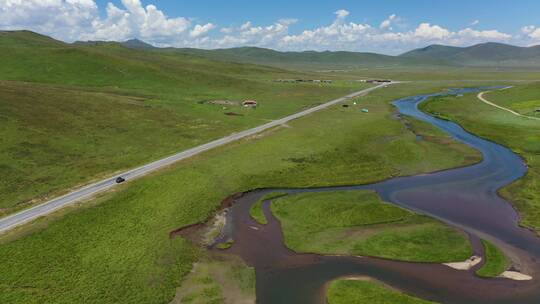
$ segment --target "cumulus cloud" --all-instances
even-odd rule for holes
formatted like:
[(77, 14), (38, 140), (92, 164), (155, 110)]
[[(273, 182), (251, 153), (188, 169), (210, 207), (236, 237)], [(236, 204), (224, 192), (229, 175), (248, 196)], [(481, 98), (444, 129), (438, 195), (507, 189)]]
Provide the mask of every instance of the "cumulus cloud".
[(68, 39), (79, 34), (92, 26), (92, 22), (98, 14), (98, 8), (94, 1), (90, 0), (70, 0), (66, 1), (54, 0), (0, 0), (0, 28), (7, 30), (12, 30), (27, 29), (54, 35), (60, 38)]
[(190, 33), (190, 36), (193, 37), (197, 37), (202, 35), (215, 28), (215, 25), (211, 23), (206, 23), (208, 24), (202, 25), (197, 24)]
[(537, 27), (532, 25), (528, 25), (521, 28), (521, 32), (527, 36), (527, 37), (532, 39), (535, 40), (540, 40), (540, 27)]
[[(248, 21), (236, 26), (217, 27), (213, 22), (201, 23), (190, 17), (169, 17), (154, 4), (143, 5), (140, 0), (121, 0), (121, 5), (108, 3), (102, 16), (95, 1), (91, 0), (0, 0), (0, 29), (6, 30), (27, 29), (46, 34), (65, 41), (84, 40), (124, 40), (132, 38), (139, 38), (158, 46), (165, 46), (214, 48), (219, 47), (252, 46), (268, 47), (284, 50), (340, 50), (373, 51), (389, 53), (396, 53), (433, 43), (456, 45), (467, 45), (487, 41), (524, 42), (516, 37), (493, 29), (480, 30), (475, 27), (480, 23), (476, 20), (467, 27), (459, 30), (450, 30), (441, 25), (423, 22), (414, 27), (406, 27), (401, 23), (398, 15), (392, 14), (379, 24), (373, 26), (367, 23), (348, 21), (351, 16), (349, 11), (341, 9), (334, 12), (336, 18), (329, 24), (292, 33), (291, 26), (296, 23), (297, 19), (281, 19), (266, 25)], [(530, 41), (540, 41), (540, 28), (531, 25), (523, 27), (519, 38)], [(397, 25), (400, 30), (394, 30)]]
[(286, 35), (280, 43), (281, 46), (288, 46), (292, 48), (300, 48), (303, 46), (308, 46), (311, 48), (319, 49), (322, 47), (327, 47), (331, 45), (337, 46), (339, 44), (351, 43), (359, 39), (372, 28), (370, 25), (351, 22), (346, 24), (345, 19), (349, 14), (349, 12), (345, 10), (339, 10), (335, 12), (336, 18), (333, 23), (327, 26), (320, 27), (313, 30), (304, 30), (301, 34), (293, 35)]
[(295, 35), (286, 35), (277, 45), (282, 48), (289, 49), (303, 49), (307, 48), (320, 50), (325, 49), (368, 50), (376, 51), (381, 50), (388, 53), (397, 53), (414, 47), (418, 47), (433, 43), (456, 45), (466, 45), (488, 41), (505, 41), (511, 39), (511, 35), (494, 30), (481, 31), (468, 28), (457, 31), (452, 31), (439, 25), (427, 23), (421, 23), (415, 28), (411, 30), (398, 32), (393, 32), (392, 25), (400, 19), (397, 15), (392, 14), (377, 27), (366, 24), (351, 22), (347, 22), (348, 12), (337, 11), (335, 20), (330, 25), (304, 31)]
[[(187, 35), (188, 30), (191, 26), (191, 21), (185, 17), (170, 18), (155, 6), (151, 4), (144, 7), (139, 0), (121, 0), (122, 7), (118, 7), (111, 3), (107, 4), (104, 17), (100, 16), (97, 4), (92, 0), (0, 0), (0, 28), (6, 30), (27, 29), (50, 35), (56, 38), (67, 41), (80, 40), (122, 40), (136, 37), (157, 43), (179, 39)], [(190, 33), (197, 37), (211, 29), (213, 25), (208, 24), (204, 25), (196, 25)]]
[(335, 13), (339, 19), (343, 19), (347, 17), (349, 15), (349, 11), (342, 9), (339, 10), (335, 12)]
[(437, 25), (432, 25), (429, 23), (421, 23), (416, 29), (414, 32), (414, 36), (420, 38), (422, 38), (428, 40), (443, 40), (451, 36), (451, 32), (448, 30), (441, 27)]
[(392, 29), (392, 23), (396, 21), (397, 19), (397, 18), (396, 14), (392, 14), (385, 20), (381, 23), (379, 27), (384, 30), (385, 29)]
[(472, 40), (476, 39), (480, 40), (499, 41), (509, 40), (512, 36), (508, 34), (500, 32), (496, 30), (488, 30), (480, 31), (469, 28), (461, 30), (457, 33), (457, 36), (463, 39), (468, 40)]

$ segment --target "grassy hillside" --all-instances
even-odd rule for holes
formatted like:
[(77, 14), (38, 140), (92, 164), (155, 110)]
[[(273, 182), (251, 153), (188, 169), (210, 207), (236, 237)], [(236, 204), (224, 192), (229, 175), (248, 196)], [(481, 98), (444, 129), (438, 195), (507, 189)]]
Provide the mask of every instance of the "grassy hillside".
[[(364, 183), (397, 175), (407, 175), (461, 165), (465, 162), (463, 146), (448, 139), (446, 135), (439, 133), (421, 140), (401, 122), (393, 117), (395, 109), (388, 103), (398, 97), (443, 89), (438, 85), (420, 85), (402, 84), (388, 89), (376, 91), (360, 100), (357, 107), (337, 107), (291, 122), (289, 128), (284, 127), (269, 131), (261, 136), (248, 139), (217, 149), (178, 164), (163, 172), (133, 182), (103, 196), (89, 207), (41, 220), (3, 237), (0, 247), (0, 303), (168, 303), (174, 296), (176, 288), (190, 271), (193, 263), (199, 260), (201, 254), (189, 243), (179, 238), (170, 240), (168, 233), (174, 229), (200, 221), (212, 214), (224, 197), (236, 192), (260, 187), (279, 186), (297, 187), (304, 186)], [(370, 108), (369, 115), (358, 110), (362, 107)], [(434, 132), (430, 126), (424, 126), (424, 132)], [(475, 151), (465, 148), (470, 153)]]
[[(522, 156), (528, 164), (529, 169), (527, 175), (512, 184), (501, 190), (502, 194), (515, 205), (521, 214), (521, 224), (536, 231), (540, 231), (540, 180), (540, 122), (535, 120), (520, 117), (485, 104), (479, 101), (474, 93), (461, 98), (447, 97), (434, 99), (422, 105), (424, 110), (443, 116), (459, 123), (468, 130), (476, 134), (507, 146)], [(497, 91), (483, 95), (487, 99), (510, 108), (521, 109), (522, 104), (534, 103), (539, 104), (536, 100), (540, 99), (540, 86), (537, 83), (517, 86), (511, 89)]]
[(537, 69), (540, 68), (540, 46), (522, 47), (515, 46), (499, 43), (484, 43), (466, 47), (457, 47), (438, 45), (432, 45), (424, 48), (413, 50), (402, 55), (399, 57), (420, 60), (432, 60), (456, 66), (483, 67), (506, 67), (529, 68), (533, 67)]
[[(312, 79), (317, 75), (296, 74), (282, 70), (245, 64), (224, 63), (183, 54), (157, 54), (141, 50), (128, 49), (116, 43), (101, 43), (72, 46), (31, 32), (1, 32), (0, 37), (0, 50), (2, 57), (0, 68), (0, 166), (3, 177), (0, 183), (0, 216), (44, 198), (54, 196), (71, 187), (85, 183), (95, 178), (150, 161), (240, 130), (246, 129), (365, 87), (361, 84), (342, 81), (324, 85), (306, 83), (290, 84), (272, 82), (274, 78), (302, 77)], [(225, 106), (204, 102), (214, 100), (239, 100), (256, 99), (261, 105), (256, 109), (246, 109), (239, 106)]]
[(540, 69), (540, 46), (521, 47), (497, 43), (484, 43), (466, 47), (458, 47), (439, 45), (432, 45), (405, 53), (399, 56), (391, 56), (372, 53), (333, 51), (318, 52), (314, 51), (292, 52), (282, 52), (269, 49), (250, 47), (245, 47), (226, 49), (207, 50), (193, 49), (154, 49), (161, 52), (177, 52), (197, 55), (222, 61), (245, 62), (283, 67), (292, 66), (299, 68), (318, 69), (386, 68), (398, 68), (441, 67), (445, 68), (452, 67), (512, 68), (525, 69)]
[(357, 67), (384, 67), (409, 66), (417, 64), (422, 64), (422, 62), (413, 58), (402, 58), (372, 53), (349, 52), (343, 51), (332, 51), (320, 52), (314, 51), (292, 52), (282, 52), (269, 49), (250, 47), (239, 47), (241, 48), (220, 49), (212, 50), (190, 49), (174, 49), (160, 50), (166, 52), (178, 52), (188, 54), (192, 54), (223, 61), (244, 62), (267, 65), (285, 67), (328, 69), (333, 69)]

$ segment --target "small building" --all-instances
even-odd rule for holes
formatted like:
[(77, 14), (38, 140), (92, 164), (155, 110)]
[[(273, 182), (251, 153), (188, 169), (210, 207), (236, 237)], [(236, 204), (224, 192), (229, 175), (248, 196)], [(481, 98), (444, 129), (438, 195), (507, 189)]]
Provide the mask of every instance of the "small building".
[(241, 104), (245, 107), (251, 107), (253, 108), (258, 106), (258, 105), (257, 101), (253, 100), (246, 100)]

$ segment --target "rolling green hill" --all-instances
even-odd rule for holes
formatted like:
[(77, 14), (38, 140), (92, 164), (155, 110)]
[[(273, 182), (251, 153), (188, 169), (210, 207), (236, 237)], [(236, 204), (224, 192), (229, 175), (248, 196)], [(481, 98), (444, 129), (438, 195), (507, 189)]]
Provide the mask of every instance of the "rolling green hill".
[(340, 69), (363, 68), (408, 68), (459, 67), (504, 68), (535, 69), (540, 68), (540, 46), (526, 47), (521, 47), (498, 43), (487, 43), (479, 44), (468, 47), (460, 47), (440, 45), (432, 45), (407, 52), (398, 56), (392, 56), (373, 53), (338, 51), (322, 51), (283, 52), (270, 49), (255, 47), (239, 47), (235, 48), (206, 50), (189, 48), (155, 48), (139, 40), (130, 40), (121, 44), (131, 48), (150, 49), (156, 52), (171, 54), (190, 54), (221, 61), (259, 64), (269, 66), (308, 69)]
[(438, 45), (432, 45), (424, 48), (413, 50), (399, 56), (402, 58), (407, 58), (421, 60), (433, 60), (456, 66), (483, 67), (521, 67), (519, 68), (531, 67), (540, 68), (540, 46), (525, 47), (521, 47), (498, 43), (484, 43), (466, 47), (457, 47)]
[[(346, 94), (363, 86), (358, 83), (335, 82), (326, 86), (310, 83), (292, 84), (272, 82), (276, 78), (310, 78), (318, 76), (256, 65), (221, 62), (187, 54), (158, 52), (127, 48), (117, 42), (95, 42), (68, 44), (31, 32), (0, 32), (0, 52), (2, 56), (0, 67), (0, 191), (0, 216), (30, 205), (97, 178), (153, 160), (298, 111), (303, 108)], [(256, 99), (261, 106), (254, 111), (237, 106), (224, 106), (207, 102), (214, 100), (239, 100)]]
[(422, 61), (412, 58), (402, 58), (391, 56), (372, 53), (351, 52), (341, 51), (333, 51), (318, 52), (314, 51), (292, 52), (282, 52), (268, 49), (253, 47), (240, 47), (238, 48), (209, 50), (193, 49), (166, 49), (170, 52), (174, 51), (182, 53), (198, 55), (213, 59), (237, 62), (243, 62), (283, 67), (309, 68), (328, 69), (345, 69), (353, 67), (398, 67), (418, 65), (423, 65)]

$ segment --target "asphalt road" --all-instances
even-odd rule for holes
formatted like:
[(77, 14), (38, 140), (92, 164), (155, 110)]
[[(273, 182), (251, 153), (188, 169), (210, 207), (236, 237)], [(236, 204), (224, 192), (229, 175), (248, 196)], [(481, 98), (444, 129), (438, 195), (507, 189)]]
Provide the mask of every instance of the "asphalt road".
[(350, 94), (345, 96), (308, 109), (254, 128), (242, 131), (190, 149), (122, 173), (115, 176), (86, 186), (78, 189), (67, 194), (14, 214), (0, 219), (0, 233), (5, 232), (15, 227), (51, 213), (56, 210), (87, 198), (118, 185), (115, 181), (116, 177), (121, 176), (128, 181), (155, 171), (179, 161), (193, 156), (203, 152), (261, 132), (266, 130), (286, 123), (290, 121), (312, 113), (329, 107), (336, 104), (388, 85), (393, 83), (385, 83)]

